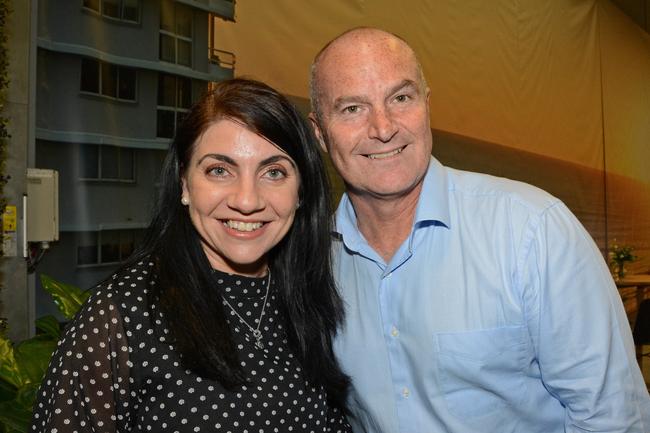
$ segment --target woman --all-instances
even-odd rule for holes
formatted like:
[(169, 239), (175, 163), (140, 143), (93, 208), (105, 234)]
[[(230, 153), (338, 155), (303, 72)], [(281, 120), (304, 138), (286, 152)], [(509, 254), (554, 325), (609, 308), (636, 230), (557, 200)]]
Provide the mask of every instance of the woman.
[(114, 275), (98, 287), (69, 327), (51, 361), (34, 410), (32, 431), (83, 432), (147, 431), (316, 432), (350, 431), (342, 413), (348, 380), (335, 363), (330, 343), (342, 316), (342, 303), (336, 292), (330, 270), (329, 245), (330, 214), (327, 178), (310, 130), (292, 105), (274, 90), (259, 82), (238, 79), (220, 83), (194, 106), (178, 130), (163, 169), (161, 198), (141, 249)]

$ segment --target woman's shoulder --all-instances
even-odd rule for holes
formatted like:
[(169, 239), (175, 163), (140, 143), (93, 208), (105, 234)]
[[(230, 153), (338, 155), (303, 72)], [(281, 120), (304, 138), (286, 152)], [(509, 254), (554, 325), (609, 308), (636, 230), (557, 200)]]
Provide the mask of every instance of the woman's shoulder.
[(141, 308), (146, 309), (149, 297), (148, 296), (153, 287), (156, 283), (156, 278), (154, 274), (154, 263), (148, 260), (144, 260), (122, 268), (109, 277), (90, 289), (90, 295), (86, 303), (86, 308), (99, 304), (110, 304), (115, 306), (124, 313), (128, 314), (136, 311)]
[(154, 274), (155, 264), (152, 260), (142, 260), (138, 262), (124, 267), (120, 269), (97, 286), (95, 290), (101, 290), (102, 286), (116, 293), (127, 291), (134, 289), (140, 289), (145, 290), (150, 286), (154, 285), (156, 279)]
[(147, 338), (142, 333), (151, 327), (151, 318), (152, 308), (149, 295), (152, 286), (156, 281), (153, 271), (154, 265), (150, 262), (144, 261), (121, 269), (94, 287), (90, 289), (90, 294), (73, 319), (66, 327), (66, 332), (60, 344), (82, 347), (94, 347), (112, 341), (120, 341), (123, 347), (127, 347), (129, 340)]

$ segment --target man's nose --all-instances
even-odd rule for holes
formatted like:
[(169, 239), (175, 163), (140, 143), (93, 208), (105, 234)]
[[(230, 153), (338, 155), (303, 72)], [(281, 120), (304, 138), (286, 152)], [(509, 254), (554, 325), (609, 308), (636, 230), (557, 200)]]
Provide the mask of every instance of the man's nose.
[(264, 199), (260, 187), (254, 179), (241, 179), (233, 186), (233, 190), (229, 196), (228, 202), (228, 206), (233, 209), (238, 211), (243, 214), (251, 214), (264, 208)]
[(390, 141), (394, 137), (398, 130), (397, 125), (394, 121), (390, 112), (384, 108), (383, 108), (373, 110), (371, 115), (369, 133), (371, 138), (377, 139), (385, 143)]

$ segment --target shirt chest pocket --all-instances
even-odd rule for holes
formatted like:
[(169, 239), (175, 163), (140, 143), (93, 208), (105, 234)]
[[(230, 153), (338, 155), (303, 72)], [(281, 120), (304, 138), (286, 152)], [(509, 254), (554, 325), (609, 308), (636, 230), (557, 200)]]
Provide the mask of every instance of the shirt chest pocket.
[(466, 422), (485, 421), (492, 416), (496, 416), (509, 405), (518, 403), (525, 394), (524, 370), (526, 365), (528, 340), (525, 326), (515, 326), (463, 332), (439, 333), (434, 335), (438, 382), (450, 412)]

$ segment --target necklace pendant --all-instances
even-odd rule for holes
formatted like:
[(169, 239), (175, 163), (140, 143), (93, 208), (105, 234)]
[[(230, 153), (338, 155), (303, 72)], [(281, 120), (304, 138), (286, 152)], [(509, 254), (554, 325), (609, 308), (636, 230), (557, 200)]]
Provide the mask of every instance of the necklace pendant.
[(255, 345), (260, 350), (264, 348), (264, 345), (261, 340), (262, 340), (262, 334), (260, 330), (258, 329), (256, 329), (252, 331), (253, 336), (255, 339), (256, 340)]
[(255, 329), (238, 313), (228, 301), (225, 297), (222, 296), (223, 303), (229, 307), (234, 315), (250, 330), (255, 340), (254, 344), (256, 348), (261, 350), (265, 347), (262, 341), (262, 333), (259, 328), (260, 328), (262, 319), (264, 315), (264, 311), (266, 306), (271, 284), (271, 273), (269, 268), (268, 274), (268, 278), (266, 284), (266, 292), (264, 296), (264, 301), (262, 305), (262, 309), (260, 315), (258, 320), (257, 318), (257, 328)]

